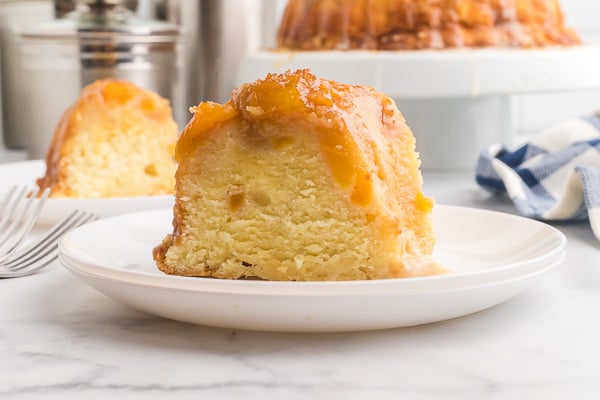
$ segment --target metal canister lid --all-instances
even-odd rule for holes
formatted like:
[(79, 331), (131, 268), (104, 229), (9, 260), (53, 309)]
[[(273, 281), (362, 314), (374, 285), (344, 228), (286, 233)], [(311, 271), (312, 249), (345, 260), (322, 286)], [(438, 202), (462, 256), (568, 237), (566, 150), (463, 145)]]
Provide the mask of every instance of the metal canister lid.
[[(137, 18), (132, 12), (118, 5), (119, 1), (113, 0), (104, 0), (103, 4), (110, 4), (107, 9), (93, 7), (88, 4), (80, 5), (77, 10), (67, 14), (62, 18), (41, 22), (20, 30), (19, 35), (23, 40), (49, 40), (60, 42), (78, 41), (78, 42), (107, 40), (130, 43), (160, 43), (177, 41), (180, 33), (180, 28), (176, 25), (161, 21)], [(96, 4), (92, 1), (86, 2)]]

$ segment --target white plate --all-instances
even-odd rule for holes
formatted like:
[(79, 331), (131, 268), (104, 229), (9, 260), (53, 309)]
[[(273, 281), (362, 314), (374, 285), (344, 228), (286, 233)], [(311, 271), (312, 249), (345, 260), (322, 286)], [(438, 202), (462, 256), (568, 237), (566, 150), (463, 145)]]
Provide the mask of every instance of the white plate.
[(172, 276), (163, 274), (156, 268), (151, 255), (152, 250), (170, 230), (172, 213), (170, 209), (149, 211), (105, 219), (78, 228), (63, 237), (59, 247), (59, 258), (66, 268), (89, 285), (120, 302), (149, 313), (181, 321), (228, 328), (273, 331), (346, 331), (379, 329), (416, 325), (462, 316), (488, 308), (511, 298), (561, 262), (564, 256), (566, 239), (559, 231), (545, 224), (521, 217), (489, 211), (437, 205), (434, 212), (434, 225), (439, 239), (435, 257), (453, 272), (445, 276), (367, 281), (321, 282), (286, 282), (240, 281)]
[[(162, 196), (146, 196), (122, 198), (88, 199), (47, 199), (37, 225), (52, 225), (69, 215), (73, 210), (77, 209), (96, 213), (100, 217), (109, 217), (138, 211), (171, 207), (174, 202), (174, 198), (171, 194)], [(20, 162), (0, 164), (0, 197), (14, 185), (25, 186), (35, 188), (37, 179), (43, 176), (45, 172), (45, 162), (40, 159)]]
[(600, 86), (600, 76), (597, 72), (600, 61), (600, 45), (589, 45), (535, 49), (502, 49), (496, 48), (400, 51), (258, 51), (246, 54), (238, 71), (237, 84), (264, 78), (267, 73), (304, 68), (310, 68), (316, 75), (342, 82), (369, 85), (393, 98), (420, 98), (465, 97), (572, 90), (582, 90)]

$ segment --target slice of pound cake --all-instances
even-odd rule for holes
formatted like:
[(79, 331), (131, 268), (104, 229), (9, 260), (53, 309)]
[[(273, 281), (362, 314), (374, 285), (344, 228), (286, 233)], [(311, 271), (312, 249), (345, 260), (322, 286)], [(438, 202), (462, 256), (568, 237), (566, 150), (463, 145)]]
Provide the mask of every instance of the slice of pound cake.
[(178, 137), (178, 129), (168, 100), (151, 91), (143, 89), (126, 80), (103, 79), (90, 84), (82, 90), (79, 97), (70, 108), (65, 111), (55, 130), (46, 158), (46, 174), (36, 181), (41, 189), (50, 188), (52, 197), (83, 198), (97, 198), (143, 196), (172, 194), (175, 182), (174, 175), (176, 167), (173, 157), (173, 148)]
[(204, 102), (193, 108), (193, 117), (182, 133), (176, 146), (176, 202), (174, 208), (173, 230), (153, 252), (158, 267), (167, 274), (235, 279), (240, 278), (301, 281), (326, 280), (361, 280), (418, 276), (442, 273), (441, 269), (431, 258), (434, 240), (430, 218), (433, 202), (422, 194), (418, 155), (415, 150), (415, 140), (393, 100), (369, 87), (343, 84), (315, 77), (308, 69), (272, 75), (235, 90), (226, 104)]

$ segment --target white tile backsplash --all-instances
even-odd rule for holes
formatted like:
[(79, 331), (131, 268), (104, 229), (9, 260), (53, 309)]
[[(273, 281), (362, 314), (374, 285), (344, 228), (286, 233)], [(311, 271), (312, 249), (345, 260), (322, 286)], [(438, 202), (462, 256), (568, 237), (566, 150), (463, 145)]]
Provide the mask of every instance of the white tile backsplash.
[(585, 40), (594, 39), (600, 37), (600, 25), (599, 21), (600, 9), (600, 1), (596, 0), (562, 0), (561, 3), (568, 25), (575, 28)]
[(518, 96), (516, 100), (517, 118), (517, 126), (521, 135), (529, 135), (534, 134), (545, 128), (556, 124), (566, 119), (590, 114), (600, 110), (600, 90), (589, 90), (570, 93), (544, 93)]
[[(517, 96), (516, 100), (517, 119), (516, 123), (518, 134), (524, 137), (534, 134), (545, 128), (570, 118), (573, 118), (600, 110), (600, 89), (589, 88), (591, 89), (574, 92), (530, 94)], [(600, 44), (600, 0), (562, 0), (561, 4), (565, 15), (567, 25), (575, 29), (580, 35), (585, 43), (590, 44), (596, 43)], [(600, 65), (597, 72), (600, 73)]]

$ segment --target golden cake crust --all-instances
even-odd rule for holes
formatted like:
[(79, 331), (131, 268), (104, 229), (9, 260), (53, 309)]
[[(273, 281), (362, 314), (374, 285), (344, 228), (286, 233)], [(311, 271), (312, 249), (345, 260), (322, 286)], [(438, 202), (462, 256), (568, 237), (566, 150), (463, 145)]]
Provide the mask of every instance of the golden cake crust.
[(571, 29), (565, 26), (563, 13), (557, 0), (334, 0), (288, 0), (277, 35), (278, 47), (299, 50), (370, 49), (393, 50), (436, 49), (467, 47), (516, 47), (527, 48), (554, 45), (572, 45), (580, 43), (578, 35)]
[[(428, 259), (433, 249), (434, 237), (429, 216), (434, 202), (421, 192), (420, 162), (416, 153), (414, 137), (392, 100), (370, 87), (344, 84), (315, 77), (308, 69), (278, 74), (269, 74), (265, 79), (244, 85), (233, 92), (229, 101), (222, 105), (205, 101), (193, 109), (194, 115), (182, 133), (176, 147), (176, 203), (174, 208), (173, 231), (154, 251), (153, 255), (160, 269), (169, 274), (231, 278), (253, 278), (283, 280), (375, 279), (441, 273), (440, 268)], [(252, 233), (244, 236), (250, 252), (273, 244), (276, 248), (264, 250), (261, 257), (232, 249), (221, 261), (210, 262), (211, 255), (189, 262), (193, 252), (176, 250), (194, 240), (191, 225), (201, 225), (195, 213), (204, 208), (202, 233), (213, 228), (215, 237), (241, 236), (239, 229), (228, 230), (230, 225), (249, 225)], [(335, 243), (337, 225), (348, 227), (340, 230), (340, 236), (352, 229), (377, 251), (366, 252), (363, 258), (350, 259), (347, 272), (336, 262), (322, 261), (322, 254), (301, 259), (318, 259), (329, 266), (329, 272), (307, 262), (300, 262), (294, 254), (271, 259), (272, 253), (284, 253), (297, 244), (292, 240), (305, 241), (298, 247), (300, 254), (304, 248), (346, 246), (344, 242)], [(269, 169), (264, 167), (271, 157), (293, 170), (296, 161), (291, 150), (312, 144), (316, 153), (307, 157), (308, 163), (293, 174), (286, 198), (280, 198), (287, 180), (284, 176), (270, 186), (260, 182), (256, 174), (269, 174)], [(316, 229), (316, 235), (323, 234), (323, 239), (314, 240), (298, 233), (301, 226), (319, 223), (319, 218), (336, 219), (320, 210), (330, 206), (318, 200), (325, 197), (339, 203), (340, 214), (349, 215), (359, 222), (335, 221), (329, 225), (330, 231)], [(226, 151), (212, 162), (204, 161), (216, 152), (212, 146), (221, 140), (241, 149), (226, 162)], [(216, 240), (212, 243), (197, 242), (192, 248), (198, 253), (210, 253), (222, 245)], [(223, 200), (204, 189), (220, 178), (229, 187), (221, 189)], [(305, 205), (290, 208), (290, 214), (320, 215), (314, 218), (299, 219), (284, 213), (274, 216), (281, 208), (293, 203)], [(248, 157), (258, 160), (254, 165), (250, 161), (232, 172), (228, 170), (236, 160)], [(214, 205), (213, 212), (223, 217), (210, 229), (212, 215), (207, 215), (206, 204)], [(312, 202), (300, 202), (302, 195), (320, 192)], [(315, 165), (317, 169), (314, 175), (300, 176)], [(306, 182), (320, 182), (324, 183), (301, 188)], [(265, 223), (274, 225), (273, 230), (262, 230)], [(338, 259), (344, 255), (331, 252), (331, 259)], [(238, 243), (233, 242), (221, 246), (234, 248)], [(263, 167), (243, 177), (258, 165)], [(177, 251), (184, 260), (173, 256)], [(279, 239), (285, 246), (277, 247)], [(268, 235), (273, 240), (262, 240)]]
[(65, 111), (56, 128), (46, 156), (46, 173), (36, 182), (41, 189), (51, 189), (50, 196), (80, 198), (137, 196), (173, 193), (175, 164), (173, 160), (173, 148), (178, 136), (178, 130), (168, 101), (157, 94), (140, 88), (128, 81), (112, 79), (97, 80), (83, 89), (79, 97), (70, 108)]

